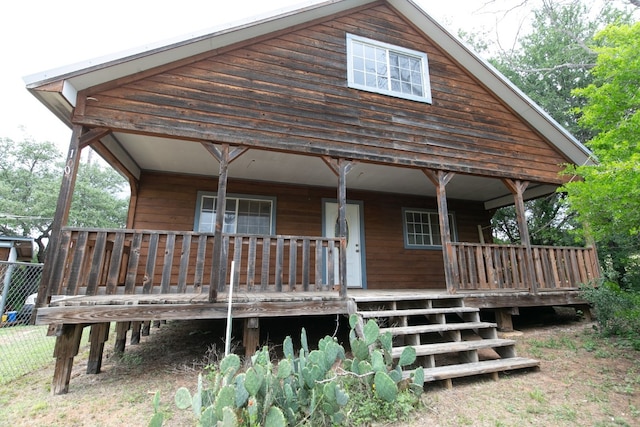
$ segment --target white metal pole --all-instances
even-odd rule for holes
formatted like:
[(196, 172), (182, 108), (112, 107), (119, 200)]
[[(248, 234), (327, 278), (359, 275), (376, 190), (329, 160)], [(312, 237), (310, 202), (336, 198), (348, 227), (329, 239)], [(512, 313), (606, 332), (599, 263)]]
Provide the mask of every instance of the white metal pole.
[(225, 356), (227, 356), (230, 352), (231, 337), (232, 325), (232, 316), (231, 318), (232, 310), (233, 284), (234, 280), (235, 266), (235, 261), (232, 261), (231, 264), (230, 279), (230, 283), (228, 295), (228, 303), (227, 324), (225, 344)]

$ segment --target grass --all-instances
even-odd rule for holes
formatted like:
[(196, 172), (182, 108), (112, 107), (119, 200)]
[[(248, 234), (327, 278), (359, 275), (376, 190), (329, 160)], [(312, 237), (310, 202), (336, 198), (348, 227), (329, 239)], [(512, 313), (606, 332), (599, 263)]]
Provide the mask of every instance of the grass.
[[(55, 337), (47, 337), (47, 326), (14, 326), (8, 327), (0, 328), (0, 385), (5, 385), (24, 375), (53, 363), (53, 352), (55, 345)], [(80, 346), (84, 346), (88, 341), (88, 330), (85, 330)]]
[(15, 326), (0, 328), (0, 353), (0, 384), (4, 385), (19, 377), (44, 366), (53, 361), (52, 356), (55, 343), (55, 338), (46, 336), (47, 330), (47, 326)]
[[(640, 354), (622, 341), (601, 338), (590, 324), (572, 323), (551, 328), (542, 327), (525, 330), (524, 336), (516, 337), (518, 356), (533, 357), (533, 351), (540, 355), (541, 369), (537, 372), (501, 374), (498, 381), (480, 377), (456, 382), (450, 391), (432, 383), (425, 395), (425, 408), (411, 420), (389, 425), (395, 427), (416, 427), (425, 425), (490, 427), (530, 425), (571, 426), (639, 426), (640, 419)], [(51, 366), (16, 379), (0, 393), (0, 425), (48, 425), (61, 427), (71, 425), (147, 425), (153, 411), (151, 400), (157, 390), (162, 394), (161, 407), (165, 414), (166, 426), (190, 425), (188, 415), (174, 409), (173, 397), (178, 386), (193, 386), (202, 363), (194, 364), (194, 359), (212, 358), (208, 351), (212, 346), (211, 324), (202, 324), (201, 333), (181, 330), (178, 323), (170, 323), (155, 331), (138, 346), (129, 346), (123, 355), (113, 354), (113, 333), (105, 348), (104, 372), (98, 376), (84, 374), (85, 346), (74, 364), (78, 376), (72, 379), (70, 393), (65, 396), (50, 396)]]

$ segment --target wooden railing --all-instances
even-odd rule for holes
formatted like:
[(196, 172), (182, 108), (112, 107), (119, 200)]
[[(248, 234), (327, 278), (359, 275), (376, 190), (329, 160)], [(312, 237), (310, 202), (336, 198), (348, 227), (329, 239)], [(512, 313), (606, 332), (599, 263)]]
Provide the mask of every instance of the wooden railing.
[(283, 291), (319, 291), (332, 290), (338, 282), (338, 258), (339, 238), (295, 236), (267, 236), (222, 234), (223, 244), (219, 272), (212, 271), (213, 235), (204, 233), (143, 230), (116, 230), (82, 229), (66, 227), (61, 230), (60, 244), (54, 260), (52, 287), (49, 291), (49, 295), (66, 295), (203, 293), (208, 291), (213, 274), (220, 274), (221, 283), (229, 284), (231, 279), (231, 262), (234, 261), (234, 290), (250, 292)]
[(525, 290), (534, 292), (548, 290), (574, 289), (583, 284), (589, 284), (600, 277), (598, 262), (594, 248), (532, 246), (530, 260), (525, 246), (463, 243), (451, 243), (455, 257), (454, 275), (460, 290)]

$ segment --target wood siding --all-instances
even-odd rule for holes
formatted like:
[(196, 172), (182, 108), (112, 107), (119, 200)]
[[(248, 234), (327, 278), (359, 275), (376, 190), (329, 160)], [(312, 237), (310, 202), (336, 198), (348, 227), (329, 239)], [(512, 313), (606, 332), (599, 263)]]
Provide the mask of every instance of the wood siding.
[[(442, 254), (441, 250), (405, 249), (403, 233), (402, 208), (436, 209), (435, 199), (381, 193), (348, 191), (348, 200), (363, 201), (364, 229), (365, 233), (367, 285), (369, 289), (445, 288)], [(156, 229), (180, 231), (193, 231), (197, 195), (198, 191), (217, 191), (217, 179), (157, 173), (145, 173), (140, 180), (139, 196), (133, 225), (134, 229)], [(276, 235), (320, 236), (322, 232), (322, 200), (336, 198), (336, 189), (229, 180), (228, 193), (270, 196), (276, 198)], [(488, 225), (490, 215), (478, 204), (450, 200), (450, 211), (455, 215), (458, 239), (467, 242), (479, 242), (477, 224)]]
[[(115, 87), (86, 90), (80, 94), (73, 122), (89, 126), (104, 126), (115, 130), (239, 144), (277, 150), (343, 157), (418, 167), (430, 167), (455, 171), (552, 183), (561, 182), (558, 172), (567, 160), (432, 42), (387, 6), (376, 4), (369, 8), (338, 16), (331, 19), (219, 52), (214, 50), (209, 57), (154, 74), (148, 73), (136, 80), (128, 80)], [(347, 88), (346, 32), (428, 53), (433, 105)]]

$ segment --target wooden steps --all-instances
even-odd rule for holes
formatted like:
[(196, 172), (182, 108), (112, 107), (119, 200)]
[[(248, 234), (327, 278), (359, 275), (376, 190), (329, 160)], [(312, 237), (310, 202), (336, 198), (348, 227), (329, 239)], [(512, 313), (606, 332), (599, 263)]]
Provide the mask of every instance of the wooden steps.
[[(539, 362), (533, 359), (518, 357), (505, 359), (489, 360), (471, 363), (443, 366), (429, 369), (425, 369), (425, 382), (443, 380), (462, 377), (501, 372), (530, 368), (535, 368), (539, 366)], [(408, 377), (411, 371), (405, 371), (403, 374), (404, 377)]]
[[(489, 348), (494, 350), (503, 347), (515, 346), (515, 341), (503, 339), (484, 339), (481, 340), (454, 342), (418, 345), (414, 346), (417, 356), (423, 356), (430, 355), (451, 353), (474, 350), (485, 349)], [(399, 346), (393, 348), (392, 354), (394, 358), (399, 358), (406, 346)]]
[(379, 323), (381, 333), (391, 332), (393, 339), (392, 355), (395, 359), (399, 358), (406, 346), (414, 347), (418, 356), (415, 365), (406, 368), (404, 374), (407, 378), (416, 367), (423, 366), (426, 382), (443, 381), (450, 387), (454, 378), (491, 374), (496, 378), (499, 372), (539, 367), (539, 362), (533, 359), (516, 357), (515, 340), (498, 338), (496, 323), (480, 321), (479, 309), (465, 306), (463, 296), (440, 294), (432, 296), (407, 293), (400, 296), (396, 295), (392, 298), (384, 295), (357, 295), (352, 297), (356, 304), (356, 312), (363, 320), (374, 319)]

